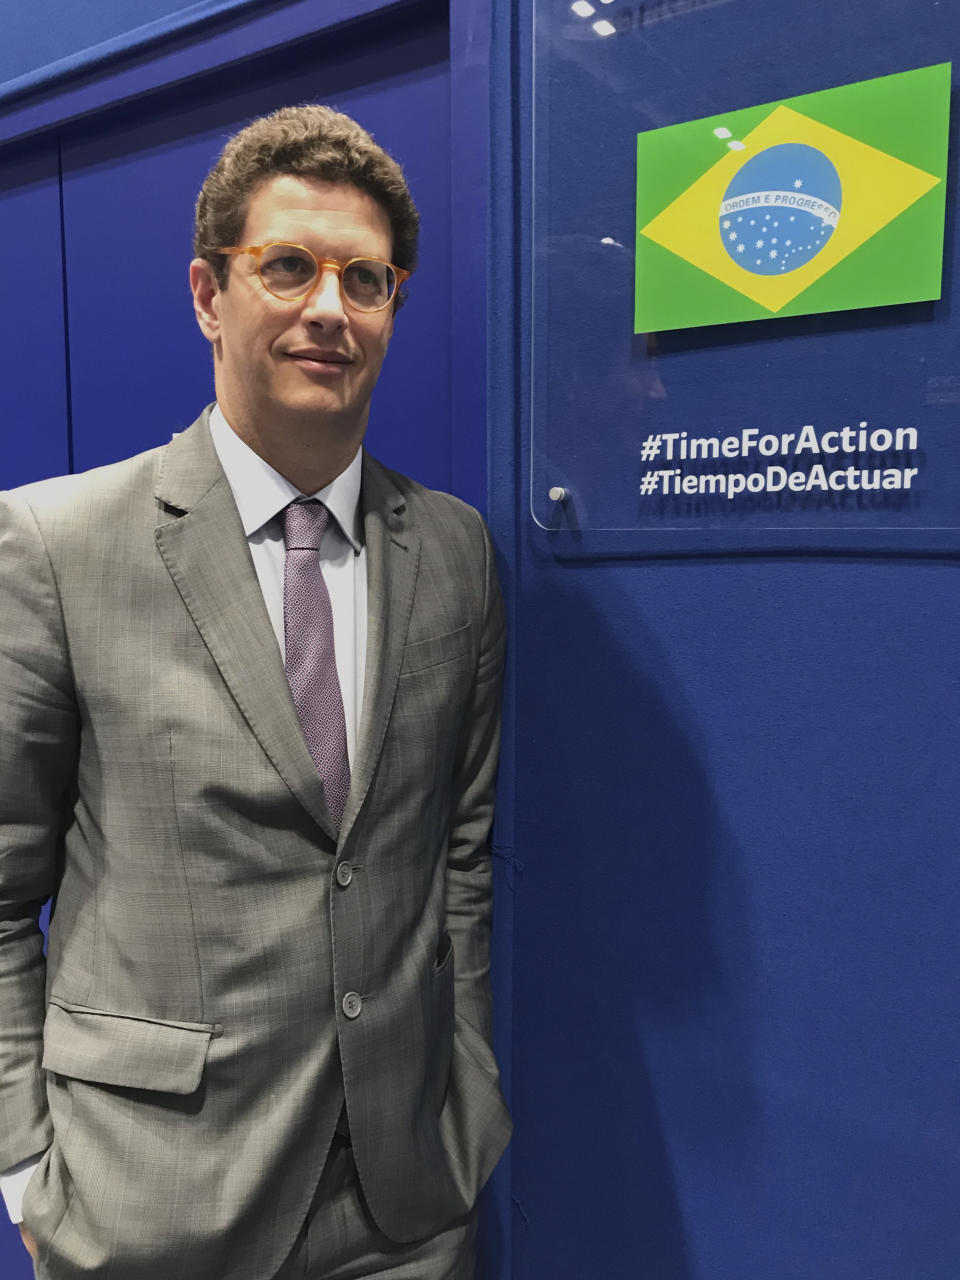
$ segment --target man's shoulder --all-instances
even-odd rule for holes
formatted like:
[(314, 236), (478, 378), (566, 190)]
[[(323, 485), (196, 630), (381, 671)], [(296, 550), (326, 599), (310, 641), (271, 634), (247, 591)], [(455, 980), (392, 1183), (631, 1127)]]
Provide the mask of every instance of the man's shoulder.
[[(44, 524), (62, 519), (72, 523), (89, 511), (101, 525), (105, 520), (125, 518), (135, 508), (153, 511), (164, 454), (169, 447), (168, 442), (119, 461), (76, 473), (43, 479), (0, 493), (0, 501), (22, 509), (29, 508), (35, 519)], [(193, 434), (202, 427), (199, 419), (187, 432)]]
[(27, 504), (34, 512), (52, 515), (66, 508), (72, 508), (88, 503), (101, 504), (112, 500), (127, 491), (140, 490), (156, 478), (160, 448), (155, 448), (133, 457), (82, 472), (52, 477), (35, 481), (4, 492), (3, 497)]

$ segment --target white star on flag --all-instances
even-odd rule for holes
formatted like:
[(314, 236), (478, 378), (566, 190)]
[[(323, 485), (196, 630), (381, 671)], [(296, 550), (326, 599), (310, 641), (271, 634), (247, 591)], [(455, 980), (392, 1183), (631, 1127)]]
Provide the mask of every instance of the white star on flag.
[(758, 239), (755, 244), (756, 249), (762, 249), (765, 243), (762, 239)]
[(778, 251), (775, 249), (771, 249), (769, 252), (769, 257), (772, 261), (772, 259), (776, 259), (778, 255)]
[(794, 189), (799, 190), (803, 185), (803, 180), (798, 178), (794, 181), (793, 185)]

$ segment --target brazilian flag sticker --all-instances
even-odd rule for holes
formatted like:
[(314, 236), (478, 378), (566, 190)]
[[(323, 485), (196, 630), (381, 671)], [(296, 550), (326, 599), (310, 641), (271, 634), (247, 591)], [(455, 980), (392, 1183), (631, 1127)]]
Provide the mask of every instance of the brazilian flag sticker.
[(638, 134), (635, 329), (636, 333), (936, 299), (941, 294), (951, 63), (944, 63)]

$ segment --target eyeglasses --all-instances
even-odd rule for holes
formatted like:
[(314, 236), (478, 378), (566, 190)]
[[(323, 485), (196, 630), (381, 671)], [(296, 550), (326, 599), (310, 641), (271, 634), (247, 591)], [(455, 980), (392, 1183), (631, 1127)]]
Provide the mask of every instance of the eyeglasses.
[(372, 258), (353, 258), (345, 262), (328, 259), (320, 260), (305, 246), (275, 241), (266, 245), (222, 247), (212, 251), (228, 255), (252, 255), (255, 260), (259, 279), (268, 293), (283, 301), (297, 301), (309, 297), (320, 284), (323, 270), (329, 268), (337, 272), (342, 300), (358, 311), (369, 313), (381, 311), (391, 304), (400, 285), (409, 279), (411, 273), (383, 260)]

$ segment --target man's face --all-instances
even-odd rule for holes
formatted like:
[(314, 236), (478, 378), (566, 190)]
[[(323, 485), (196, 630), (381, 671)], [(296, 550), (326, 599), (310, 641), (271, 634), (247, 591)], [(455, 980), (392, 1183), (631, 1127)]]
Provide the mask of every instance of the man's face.
[[(327, 269), (312, 296), (296, 301), (282, 301), (263, 289), (251, 254), (230, 258), (228, 288), (218, 289), (209, 265), (196, 259), (190, 271), (200, 329), (214, 345), (217, 398), (229, 422), (242, 434), (253, 424), (313, 424), (334, 429), (348, 437), (365, 431), (370, 400), (393, 330), (393, 306), (368, 314), (343, 305), (336, 273)], [(357, 256), (392, 260), (392, 234), (387, 214), (373, 198), (353, 186), (282, 175), (268, 180), (250, 199), (240, 244), (259, 245), (277, 241), (307, 246), (317, 258), (344, 261)]]

